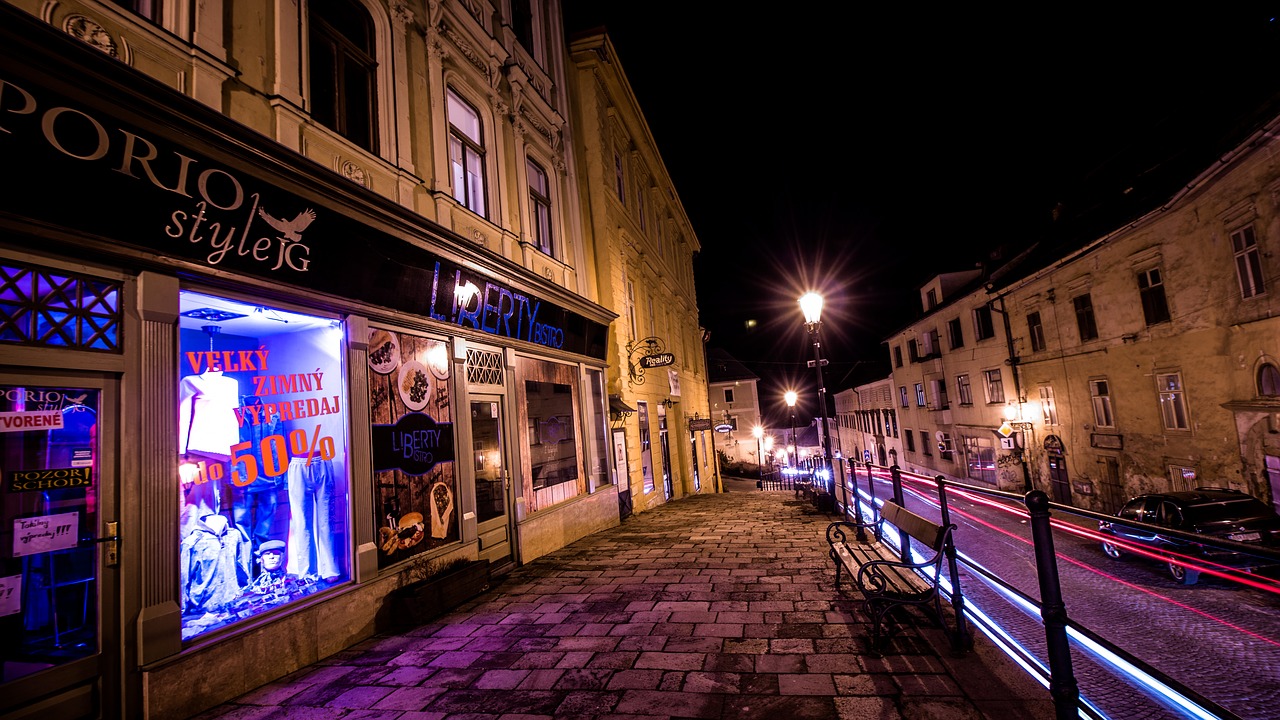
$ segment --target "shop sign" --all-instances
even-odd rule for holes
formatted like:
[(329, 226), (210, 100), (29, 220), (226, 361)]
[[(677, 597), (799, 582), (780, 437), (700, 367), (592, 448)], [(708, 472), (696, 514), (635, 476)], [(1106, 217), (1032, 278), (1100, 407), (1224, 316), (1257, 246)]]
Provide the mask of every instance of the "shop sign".
[(733, 426), (728, 423), (722, 423), (714, 427), (715, 432), (723, 433), (727, 433), (733, 431)]
[(703, 431), (712, 429), (712, 421), (708, 418), (703, 418), (699, 419), (695, 418), (688, 421), (690, 431)]
[(641, 367), (648, 369), (669, 366), (675, 363), (674, 354), (669, 352), (639, 357), (639, 363)]
[[(369, 227), (317, 202), (293, 194), (160, 134), (146, 131), (115, 119), (112, 108), (88, 108), (48, 91), (33, 82), (0, 75), (0, 151), (12, 167), (24, 167), (24, 181), (0, 195), (0, 210), (194, 262), (222, 271), (233, 271), (384, 306), (476, 331), (604, 359), (607, 326), (444, 258), (400, 237)], [(67, 212), (68, 198), (74, 198), (75, 212)]]
[(72, 467), (34, 470), (13, 470), (8, 473), (6, 487), (9, 492), (23, 492), (92, 487), (91, 467)]
[(37, 517), (18, 518), (13, 521), (13, 557), (38, 554), (77, 547), (78, 541), (78, 511)]
[(44, 410), (32, 412), (0, 412), (0, 432), (23, 432), (35, 430), (54, 430), (63, 428), (63, 417), (60, 411), (54, 410)]
[(437, 463), (454, 461), (453, 423), (438, 423), (430, 416), (423, 413), (409, 413), (399, 418), (394, 425), (372, 425), (372, 436), (374, 471), (398, 470), (412, 476), (422, 475), (430, 471)]

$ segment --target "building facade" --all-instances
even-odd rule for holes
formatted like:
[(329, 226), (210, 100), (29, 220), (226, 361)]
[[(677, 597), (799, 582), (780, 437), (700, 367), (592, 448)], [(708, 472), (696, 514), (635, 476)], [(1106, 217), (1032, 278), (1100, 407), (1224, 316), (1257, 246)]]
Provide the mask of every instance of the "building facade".
[[(557, 1), (386, 4), (378, 1), (119, 3), (0, 2), (0, 144), (23, 180), (0, 200), (0, 456), (4, 471), (3, 580), (7, 598), (0, 714), (183, 718), (350, 646), (376, 631), (387, 596), (410, 571), (456, 558), (487, 560), (498, 573), (620, 521), (620, 499), (608, 397), (619, 360), (613, 289), (604, 300), (579, 196), (583, 187), (567, 96), (569, 60)], [(662, 308), (677, 336), (684, 390), (663, 395), (696, 406), (700, 353), (691, 291), (685, 304)], [(675, 202), (670, 201), (669, 279), (698, 246)], [(673, 456), (694, 465), (688, 443)]]
[(586, 234), (591, 243), (593, 283), (602, 302), (619, 312), (607, 345), (607, 384), (611, 402), (610, 434), (623, 517), (687, 495), (714, 491), (718, 488), (707, 392), (707, 369), (694, 284), (693, 257), (701, 248), (611, 42), (604, 33), (592, 32), (571, 39), (569, 83), (582, 170), (578, 176)]
[(888, 338), (903, 435), (916, 441), (904, 448), (904, 468), (1012, 490), (1041, 489), (1054, 501), (1110, 513), (1135, 494), (1210, 486), (1233, 488), (1280, 506), (1280, 444), (1276, 443), (1280, 380), (1276, 295), (1271, 286), (1280, 270), (1271, 257), (1280, 237), (1280, 168), (1275, 159), (1275, 117), (1265, 117), (1198, 174), (1192, 174), (1116, 229), (1050, 253), (1034, 248), (996, 272), (940, 276), (921, 289), (922, 318)]
[(914, 452), (914, 436), (905, 438), (898, 425), (898, 409), (895, 405), (895, 395), (891, 377), (843, 390), (835, 395), (838, 433), (837, 447), (845, 458), (856, 463), (872, 463), (887, 467), (904, 461), (903, 443), (907, 441)]
[[(712, 422), (717, 429), (715, 441), (718, 449), (728, 462), (758, 464), (763, 446), (753, 434), (754, 427), (763, 425), (759, 392), (759, 378), (752, 371), (722, 348), (708, 349), (709, 398)], [(781, 442), (784, 434), (789, 438), (786, 428), (763, 428), (763, 431), (775, 437), (775, 442)]]

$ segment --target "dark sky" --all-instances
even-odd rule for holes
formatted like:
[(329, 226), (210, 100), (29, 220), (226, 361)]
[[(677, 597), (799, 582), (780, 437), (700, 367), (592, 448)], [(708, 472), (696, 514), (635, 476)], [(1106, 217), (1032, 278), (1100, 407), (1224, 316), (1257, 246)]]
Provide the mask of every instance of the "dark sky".
[(566, 25), (572, 31), (604, 25), (614, 43), (702, 248), (694, 263), (702, 324), (711, 331), (711, 346), (723, 347), (761, 375), (765, 400), (790, 385), (814, 393), (814, 373), (803, 364), (812, 354), (796, 299), (809, 288), (827, 296), (823, 334), (830, 393), (888, 374), (884, 338), (919, 315), (918, 285), (937, 273), (972, 268), (1000, 245), (1021, 249), (1051, 222), (1052, 208), (1129, 146), (1192, 133), (1201, 117), (1233, 107), (1246, 97), (1280, 88), (1280, 37), (1268, 11), (1205, 9), (1173, 15), (1167, 3), (1149, 14), (1038, 6), (1025, 15), (978, 10), (932, 13), (919, 4), (894, 3), (899, 9), (867, 9), (863, 3), (806, 4), (804, 16), (786, 16), (722, 3), (565, 1)]

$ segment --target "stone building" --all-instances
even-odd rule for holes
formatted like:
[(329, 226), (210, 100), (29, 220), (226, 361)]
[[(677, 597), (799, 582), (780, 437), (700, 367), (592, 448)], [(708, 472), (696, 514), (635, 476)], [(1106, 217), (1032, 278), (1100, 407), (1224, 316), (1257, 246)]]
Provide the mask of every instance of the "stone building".
[(611, 434), (623, 516), (690, 494), (717, 491), (707, 390), (707, 369), (693, 277), (693, 256), (701, 249), (613, 46), (606, 35), (594, 31), (571, 39), (569, 83), (579, 153), (584, 160), (579, 178), (584, 224), (591, 246), (594, 283), (602, 302), (620, 314), (609, 335), (607, 383), (612, 405)]
[[(753, 433), (753, 427), (764, 425), (759, 394), (759, 378), (745, 365), (722, 348), (710, 348), (708, 352), (708, 389), (712, 423), (720, 429), (715, 440), (717, 448), (729, 462), (758, 463), (761, 449)], [(781, 437), (785, 428), (762, 428), (775, 437), (775, 442), (785, 445)]]
[[(0, 557), (0, 588), (20, 596), (17, 611), (0, 616), (5, 642), (0, 715), (184, 718), (366, 639), (387, 621), (391, 591), (456, 559), (485, 561), (496, 574), (619, 522), (640, 469), (615, 462), (611, 393), (647, 405), (654, 439), (672, 428), (671, 459), (655, 467), (673, 478), (673, 495), (707, 489), (708, 437), (687, 422), (709, 414), (690, 259), (698, 246), (622, 76), (585, 70), (598, 50), (583, 45), (570, 57), (558, 0), (369, 0), (138, 2), (16, 0), (0, 3), (0, 146), (20, 179), (0, 195), (0, 416), (22, 431), (0, 433), (0, 464), (6, 469), (2, 523), (31, 541)], [(627, 352), (656, 336), (675, 363), (647, 370), (648, 384), (628, 384), (641, 355)], [(624, 235), (604, 226), (603, 189), (617, 179), (627, 203), (607, 216), (626, 224)], [(569, 101), (574, 86), (590, 93), (579, 111)], [(633, 416), (627, 428), (630, 453), (640, 438)]]
[(1280, 414), (1280, 328), (1273, 285), (1280, 272), (1272, 249), (1280, 243), (1280, 165), (1275, 158), (1275, 106), (1266, 106), (1221, 138), (1207, 138), (1155, 172), (1133, 179), (1127, 190), (1079, 215), (1064, 218), (1055, 232), (992, 271), (938, 276), (921, 289), (922, 317), (888, 338), (903, 435), (916, 440), (905, 448), (903, 467), (1011, 490), (1041, 488), (1055, 501), (1110, 513), (1136, 493), (1207, 486), (1230, 487), (1280, 505)]
[(867, 383), (835, 394), (838, 434), (836, 447), (846, 459), (858, 463), (870, 462), (883, 466), (901, 464), (904, 458), (903, 442), (913, 443), (907, 446), (915, 450), (914, 437), (904, 437), (899, 427), (899, 414), (894, 401), (892, 377)]

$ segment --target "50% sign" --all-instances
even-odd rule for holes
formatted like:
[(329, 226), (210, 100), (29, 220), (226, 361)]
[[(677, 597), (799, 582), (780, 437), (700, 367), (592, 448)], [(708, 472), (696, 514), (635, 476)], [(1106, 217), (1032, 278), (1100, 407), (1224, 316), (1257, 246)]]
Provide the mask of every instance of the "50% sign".
[[(332, 460), (336, 454), (335, 442), (331, 436), (323, 435), (321, 425), (316, 425), (313, 431), (309, 432), (305, 429), (295, 429), (286, 435), (276, 434), (265, 437), (257, 444), (262, 464), (255, 455), (252, 440), (231, 445), (228, 464), (231, 468), (233, 484), (241, 487), (250, 485), (261, 476), (277, 477), (286, 473), (290, 458), (305, 458), (308, 467), (316, 455), (325, 460)], [(210, 464), (200, 460), (195, 483), (223, 480), (226, 472), (221, 464)]]

